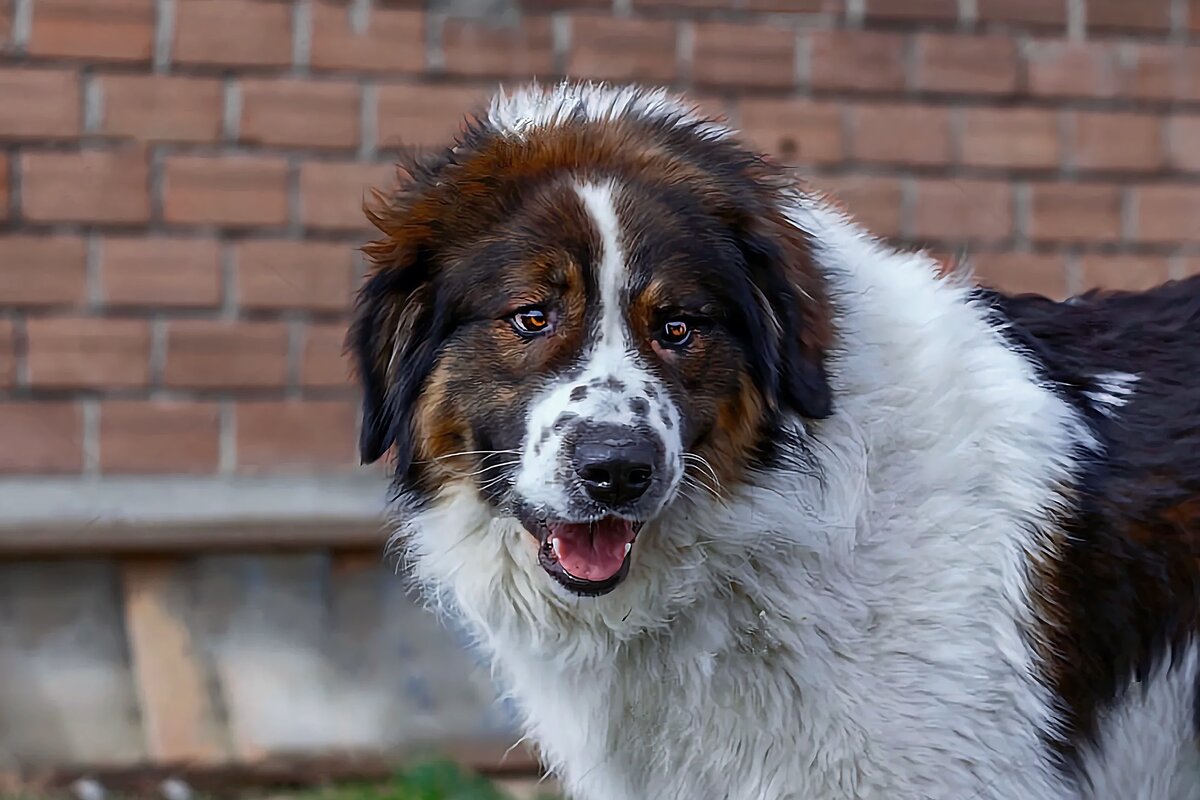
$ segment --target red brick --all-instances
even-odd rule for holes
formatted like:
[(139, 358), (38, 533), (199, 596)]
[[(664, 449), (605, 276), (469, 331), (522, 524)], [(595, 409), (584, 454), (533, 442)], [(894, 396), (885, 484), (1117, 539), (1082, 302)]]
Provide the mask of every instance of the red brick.
[(1143, 43), (1136, 46), (1127, 45), (1125, 53), (1132, 54), (1132, 62), (1130, 66), (1128, 54), (1125, 68), (1120, 77), (1121, 93), (1144, 99), (1170, 100), (1176, 92), (1180, 82), (1178, 74), (1178, 46), (1174, 44), (1157, 44)]
[(177, 155), (166, 158), (164, 170), (164, 217), (167, 222), (187, 224), (216, 224), (234, 227), (241, 226), (280, 225), (287, 221), (287, 162), (281, 158), (262, 156), (203, 156)]
[(317, 311), (336, 311), (349, 309), (354, 285), (354, 248), (347, 244), (308, 242), (289, 240), (254, 240), (241, 243), (237, 249), (237, 289), (235, 295), (243, 308), (270, 309), (307, 309)]
[(845, 157), (844, 140), (841, 108), (837, 104), (795, 99), (745, 98), (739, 101), (738, 110), (741, 128), (745, 135), (759, 147), (771, 152), (787, 162), (809, 164), (838, 163)]
[(1177, 101), (1190, 102), (1200, 102), (1200, 46), (1181, 47), (1176, 52), (1176, 61)]
[(1036, 293), (1058, 300), (1065, 299), (1068, 294), (1065, 259), (1061, 255), (1011, 253), (978, 253), (971, 256), (970, 266), (978, 282), (1002, 291), (1016, 293)]
[(28, 50), (31, 55), (106, 60), (148, 61), (152, 58), (155, 18), (153, 0), (37, 0), (33, 5), (33, 11)]
[(10, 202), (8, 187), (10, 179), (9, 157), (5, 154), (0, 154), (0, 219), (8, 214)]
[(966, 179), (932, 179), (918, 181), (913, 233), (917, 239), (952, 242), (977, 241), (994, 241), (1006, 239), (1013, 233), (1013, 194), (1011, 185), (1006, 181)]
[(649, 11), (653, 12), (687, 10), (733, 10), (736, 6), (736, 0), (633, 0), (633, 8), (638, 11)]
[(920, 34), (916, 40), (917, 51), (916, 88), (926, 91), (979, 94), (1005, 94), (1014, 92), (1017, 87), (1018, 65), (1016, 42), (1009, 36), (975, 36), (959, 34), (928, 34)]
[(0, 138), (24, 138), (31, 139), (73, 137), (81, 133), (81, 104), (78, 74), (70, 70), (18, 68), (0, 68)]
[(291, 4), (258, 0), (176, 0), (172, 56), (178, 63), (259, 66), (286, 66), (292, 62), (292, 37)]
[(1034, 95), (1058, 97), (1085, 97), (1108, 98), (1117, 96), (1120, 91), (1124, 69), (1121, 64), (1121, 56), (1116, 43), (1107, 41), (1034, 40), (1026, 46), (1026, 68), (1028, 91)]
[(351, 401), (287, 401), (281, 402), (242, 402), (236, 406), (237, 449), (237, 467), (242, 470), (285, 471), (352, 467), (355, 462), (355, 455), (357, 406)]
[(101, 472), (110, 473), (203, 473), (215, 471), (219, 457), (219, 410), (215, 403), (192, 402), (109, 401), (101, 404), (99, 434), (99, 456)]
[(977, 166), (1013, 168), (1051, 168), (1059, 165), (1060, 155), (1059, 124), (1057, 112), (1051, 110), (974, 108), (966, 110), (962, 147), (963, 158), (966, 163)]
[(30, 318), (27, 322), (29, 376), (31, 385), (36, 388), (128, 388), (145, 386), (149, 380), (150, 329), (147, 321), (75, 317)]
[(1135, 48), (1136, 60), (1132, 68), (1124, 71), (1121, 76), (1122, 92), (1144, 99), (1171, 101), (1194, 99), (1200, 86), (1194, 73), (1200, 66), (1200, 48), (1174, 44), (1156, 44), (1142, 43)]
[(768, 25), (751, 25), (720, 22), (701, 22), (696, 24), (692, 68), (693, 83), (703, 86), (723, 86), (789, 88), (796, 83), (796, 33), (791, 29)]
[(168, 325), (166, 362), (163, 381), (170, 387), (202, 389), (281, 388), (286, 381), (288, 341), (287, 329), (282, 323), (200, 320), (172, 320)]
[(612, 0), (523, 0), (521, 7), (526, 10), (539, 12), (555, 10), (572, 10), (593, 9), (612, 10)]
[(810, 73), (812, 86), (823, 89), (872, 90), (901, 90), (905, 84), (905, 39), (897, 34), (840, 30), (817, 30), (810, 33), (811, 49)]
[(1077, 112), (1074, 116), (1072, 156), (1075, 165), (1083, 169), (1106, 170), (1156, 170), (1164, 163), (1162, 120), (1155, 115), (1097, 112)]
[(144, 141), (212, 142), (221, 138), (223, 126), (223, 89), (219, 79), (158, 75), (112, 74), (99, 76), (96, 80), (103, 97), (100, 131), (108, 135), (128, 137)]
[(551, 19), (547, 16), (526, 16), (512, 24), (496, 23), (486, 20), (450, 18), (445, 23), (442, 36), (445, 70), (448, 74), (478, 77), (545, 77), (555, 74)]
[(1136, 193), (1135, 205), (1137, 218), (1135, 237), (1137, 241), (1170, 243), (1181, 242), (1193, 243), (1200, 241), (1200, 226), (1196, 225), (1200, 217), (1200, 186), (1172, 184), (1140, 187)]
[(958, 20), (958, 0), (866, 0), (865, 16), (869, 19), (916, 21), (924, 20), (943, 21)]
[(14, 322), (10, 319), (0, 318), (0, 389), (6, 389), (12, 387), (16, 381), (16, 334)]
[(150, 213), (148, 192), (149, 176), (147, 153), (139, 148), (128, 147), (114, 150), (73, 152), (27, 152), (22, 155), (23, 212), (26, 219), (39, 222), (68, 222), (127, 223), (147, 221)]
[(1200, 0), (1190, 0), (1188, 12), (1188, 26), (1191, 31), (1200, 31)]
[(349, 70), (365, 72), (418, 72), (424, 69), (425, 53), (425, 18), (423, 12), (416, 10), (380, 8), (377, 4), (370, 7), (366, 31), (356, 32), (351, 24), (351, 10), (346, 3), (315, 2), (312, 6), (312, 49), (310, 59), (313, 69)]
[(363, 211), (363, 204), (372, 189), (388, 187), (395, 175), (395, 169), (390, 165), (355, 162), (307, 162), (302, 165), (300, 174), (301, 220), (306, 227), (323, 229), (366, 230), (369, 226)]
[(349, 82), (335, 82), (289, 79), (259, 80), (249, 79), (242, 82), (242, 105), (240, 137), (246, 143), (307, 147), (357, 148), (361, 137), (361, 97), (357, 84)]
[(110, 237), (102, 242), (99, 276), (103, 302), (109, 306), (204, 308), (219, 305), (221, 297), (220, 251), (217, 242), (211, 239), (154, 237)]
[(839, 13), (844, 10), (845, 0), (742, 0), (742, 4), (747, 10), (758, 11), (770, 11), (795, 13), (800, 12), (812, 12)]
[(86, 300), (85, 244), (81, 238), (65, 236), (0, 235), (0, 297), (4, 305), (49, 305), (72, 306), (82, 305)]
[(400, 146), (434, 148), (448, 146), (455, 135), (463, 130), (466, 117), (482, 111), (489, 93), (483, 89), (428, 85), (397, 84), (378, 87), (378, 122), (377, 141), (384, 147)]
[(946, 108), (917, 105), (879, 104), (857, 106), (853, 112), (853, 155), (858, 161), (909, 164), (940, 164), (950, 162), (952, 155), (949, 120), (949, 112)]
[(813, 180), (814, 188), (829, 193), (832, 199), (842, 205), (863, 225), (873, 233), (880, 236), (895, 236), (901, 233), (902, 188), (899, 179), (854, 175), (839, 177), (826, 177)]
[(567, 65), (568, 74), (577, 78), (588, 78), (623, 82), (670, 83), (676, 78), (676, 26), (673, 21), (618, 18), (580, 14), (573, 16), (571, 30), (571, 48)]
[(1189, 171), (1200, 171), (1200, 115), (1185, 115), (1181, 114), (1173, 117), (1168, 121), (1169, 165), (1171, 169)]
[(989, 22), (1008, 22), (1028, 24), (1060, 26), (1065, 25), (1067, 18), (1067, 0), (976, 0), (978, 20)]
[(0, 447), (0, 472), (9, 474), (60, 473), (79, 472), (82, 468), (82, 447), (83, 429), (81, 408), (73, 402), (0, 402), (0, 441), (4, 442), (4, 447)]
[(1100, 288), (1116, 290), (1143, 290), (1153, 288), (1169, 279), (1169, 264), (1166, 258), (1147, 256), (1128, 256), (1086, 255), (1080, 260), (1081, 290)]
[(349, 387), (353, 384), (350, 360), (345, 351), (345, 341), (347, 326), (341, 323), (335, 324), (311, 324), (306, 328), (300, 380), (303, 386), (317, 388)]
[(1120, 187), (1113, 185), (1062, 183), (1034, 184), (1032, 190), (1030, 238), (1038, 241), (1097, 242), (1114, 242), (1122, 239), (1122, 208)]
[(1138, 0), (1134, 2), (1127, 0), (1088, 0), (1087, 5), (1086, 17), (1088, 28), (1092, 30), (1151, 30), (1166, 31), (1171, 27), (1171, 0)]

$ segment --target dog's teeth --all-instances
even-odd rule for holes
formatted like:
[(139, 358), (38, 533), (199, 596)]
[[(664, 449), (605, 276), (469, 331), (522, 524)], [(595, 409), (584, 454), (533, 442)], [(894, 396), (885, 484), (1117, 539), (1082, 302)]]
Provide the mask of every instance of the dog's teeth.
[(631, 551), (632, 547), (632, 543), (626, 543), (625, 546), (624, 551), (627, 556)]
[(550, 541), (552, 549), (556, 558), (560, 557), (559, 556), (560, 540), (558, 537), (553, 537)]

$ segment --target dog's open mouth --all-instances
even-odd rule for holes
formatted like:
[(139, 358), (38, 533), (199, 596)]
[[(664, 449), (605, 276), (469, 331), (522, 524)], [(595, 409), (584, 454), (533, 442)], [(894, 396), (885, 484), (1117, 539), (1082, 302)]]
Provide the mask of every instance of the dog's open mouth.
[(612, 591), (628, 575), (632, 548), (642, 523), (614, 517), (607, 517), (597, 521), (576, 523), (551, 521), (528, 527), (539, 542), (539, 563), (548, 574), (564, 587), (577, 594), (587, 596), (599, 596)]

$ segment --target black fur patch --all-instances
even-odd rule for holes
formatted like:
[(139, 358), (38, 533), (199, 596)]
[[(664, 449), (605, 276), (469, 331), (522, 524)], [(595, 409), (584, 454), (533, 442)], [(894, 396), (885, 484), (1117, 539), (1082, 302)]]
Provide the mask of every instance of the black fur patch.
[(616, 392), (624, 392), (626, 387), (625, 383), (619, 379), (613, 376), (595, 379), (591, 382), (591, 386), (602, 389), (607, 389)]
[[(1049, 677), (1066, 713), (1066, 740), (1056, 744), (1070, 763), (1083, 743), (1095, 740), (1098, 715), (1118, 700), (1132, 679), (1146, 679), (1170, 652), (1175, 657), (1200, 630), (1200, 277), (1139, 293), (1092, 293), (1061, 303), (1034, 296), (1012, 297), (981, 289), (975, 297), (1007, 325), (1006, 336), (1036, 364), (1044, 380), (1079, 410), (1100, 443), (1098, 453), (1084, 455), (1075, 514), (1064, 523), (1062, 559), (1041, 576), (1055, 595), (1043, 631), (1053, 653)], [(1119, 403), (1103, 402), (1104, 376), (1115, 372), (1137, 376)], [(1200, 698), (1195, 712), (1200, 733)]]

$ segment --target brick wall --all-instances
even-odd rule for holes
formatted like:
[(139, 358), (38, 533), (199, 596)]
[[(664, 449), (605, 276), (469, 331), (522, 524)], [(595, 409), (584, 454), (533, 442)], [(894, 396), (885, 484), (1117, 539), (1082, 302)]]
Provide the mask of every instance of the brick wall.
[(562, 75), (675, 84), (744, 128), (759, 146), (803, 167), (815, 184), (835, 192), (879, 233), (950, 256), (970, 251), (982, 278), (1008, 288), (1063, 294), (1095, 285), (1137, 287), (1200, 269), (1200, 0), (429, 0), (425, 3), (307, 0), (0, 0), (0, 473), (240, 472), (353, 468), (357, 409), (339, 349), (350, 298), (361, 268), (353, 249), (366, 235), (359, 206), (365, 186), (385, 182), (396, 147), (440, 144), (454, 131), (460, 114), (502, 81)]

